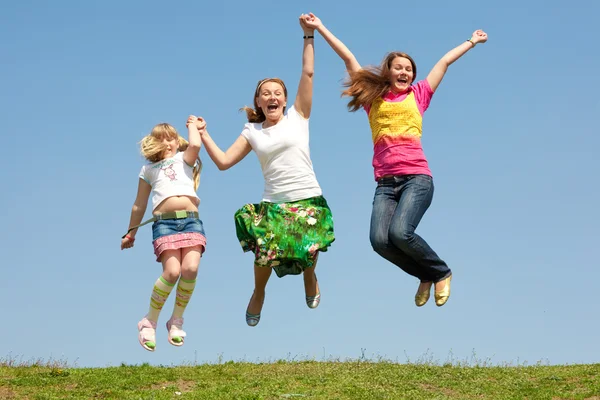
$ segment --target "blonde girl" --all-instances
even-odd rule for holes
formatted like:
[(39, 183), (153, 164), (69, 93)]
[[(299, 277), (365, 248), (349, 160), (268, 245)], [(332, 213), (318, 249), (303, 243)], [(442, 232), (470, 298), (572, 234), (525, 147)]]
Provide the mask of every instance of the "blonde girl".
[[(127, 249), (134, 246), (135, 236), (139, 227), (152, 221), (153, 246), (157, 261), (162, 263), (163, 272), (154, 285), (150, 299), (149, 312), (138, 322), (138, 338), (140, 345), (145, 349), (153, 352), (156, 348), (156, 328), (159, 314), (171, 291), (175, 288), (176, 298), (172, 315), (166, 323), (169, 343), (175, 346), (183, 346), (186, 333), (183, 329), (183, 314), (195, 288), (196, 278), (201, 256), (205, 249), (206, 241), (203, 224), (199, 218), (198, 207), (200, 200), (196, 193), (198, 188), (201, 165), (198, 155), (201, 145), (201, 139), (198, 129), (205, 122), (200, 118), (191, 115), (189, 120), (197, 120), (198, 124), (188, 123), (188, 141), (179, 135), (174, 127), (165, 123), (157, 124), (141, 142), (141, 154), (150, 162), (143, 166), (139, 175), (138, 192), (132, 209), (128, 232), (121, 240), (121, 249)], [(151, 193), (153, 218), (141, 224)]]

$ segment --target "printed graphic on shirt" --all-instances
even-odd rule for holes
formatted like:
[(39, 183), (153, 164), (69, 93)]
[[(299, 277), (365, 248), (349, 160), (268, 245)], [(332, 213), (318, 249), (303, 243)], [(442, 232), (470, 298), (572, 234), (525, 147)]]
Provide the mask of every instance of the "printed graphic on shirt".
[(173, 164), (170, 165), (161, 169), (164, 173), (171, 181), (175, 181), (177, 176), (177, 175), (173, 168)]
[(164, 160), (151, 167), (153, 169), (158, 169), (162, 170), (164, 174), (170, 181), (174, 181), (177, 180), (177, 174), (175, 170), (174, 169), (175, 164), (175, 160), (171, 158), (171, 159)]

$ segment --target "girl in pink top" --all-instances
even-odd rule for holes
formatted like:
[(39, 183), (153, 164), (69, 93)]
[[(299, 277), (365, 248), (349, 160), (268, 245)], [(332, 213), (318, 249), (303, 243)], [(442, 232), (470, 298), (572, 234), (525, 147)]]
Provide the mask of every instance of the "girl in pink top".
[(449, 298), (452, 273), (446, 264), (415, 231), (421, 219), (431, 203), (434, 189), (431, 173), (421, 145), (422, 117), (428, 107), (431, 98), (444, 76), (449, 66), (477, 44), (487, 42), (487, 34), (480, 30), (475, 31), (471, 38), (445, 54), (432, 69), (426, 79), (415, 83), (417, 69), (414, 61), (409, 55), (399, 52), (390, 52), (384, 59), (380, 67), (368, 67), (363, 69), (349, 49), (327, 29), (319, 19), (311, 13), (305, 24), (318, 31), (344, 62), (349, 75), (343, 94), (351, 98), (348, 105), (350, 112), (363, 108), (368, 114), (374, 147), (373, 165), (375, 179), (377, 183), (371, 219), (370, 238), (374, 251), (421, 281), (415, 297), (415, 305), (422, 306), (429, 300), (431, 287), (435, 284), (435, 301), (438, 306), (444, 305)]

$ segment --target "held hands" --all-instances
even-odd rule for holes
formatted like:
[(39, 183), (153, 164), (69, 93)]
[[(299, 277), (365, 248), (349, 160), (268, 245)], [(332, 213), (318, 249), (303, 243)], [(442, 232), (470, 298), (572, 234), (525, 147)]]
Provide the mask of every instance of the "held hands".
[(317, 31), (322, 27), (322, 23), (320, 19), (314, 14), (312, 13), (308, 13), (310, 14), (302, 14), (300, 17), (300, 23), (302, 27), (305, 31), (307, 30), (312, 31), (317, 30)]
[(186, 123), (186, 127), (190, 128), (189, 127), (189, 125), (192, 124), (197, 128), (200, 134), (202, 134), (206, 132), (206, 128), (207, 124), (205, 120), (201, 117), (197, 117), (193, 115), (190, 115)]
[(478, 43), (484, 43), (486, 42), (488, 38), (487, 33), (486, 33), (482, 30), (476, 30), (472, 35), (471, 39), (470, 40), (474, 45)]

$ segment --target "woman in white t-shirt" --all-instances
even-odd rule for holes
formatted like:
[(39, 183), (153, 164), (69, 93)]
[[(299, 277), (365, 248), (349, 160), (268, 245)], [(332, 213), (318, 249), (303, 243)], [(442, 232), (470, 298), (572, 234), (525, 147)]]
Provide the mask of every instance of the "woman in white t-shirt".
[(217, 146), (205, 128), (200, 131), (203, 143), (209, 155), (220, 170), (226, 170), (236, 164), (253, 150), (258, 155), (265, 181), (263, 200), (258, 204), (247, 204), (235, 213), (236, 232), (243, 251), (252, 251), (255, 255), (254, 265), (255, 287), (246, 311), (246, 321), (249, 326), (256, 326), (259, 322), (267, 283), (273, 268), (278, 276), (303, 274), (307, 306), (315, 309), (320, 303), (320, 293), (315, 272), (318, 253), (326, 250), (334, 240), (333, 222), (332, 215), (313, 171), (309, 148), (309, 119), (312, 102), (314, 63), (314, 31), (305, 26), (304, 21), (307, 16), (302, 14), (300, 21), (304, 34), (302, 73), (295, 102), (286, 112), (287, 100), (287, 90), (283, 81), (277, 78), (263, 79), (258, 83), (254, 98), (254, 109), (245, 107), (248, 119), (241, 134), (225, 153)]

